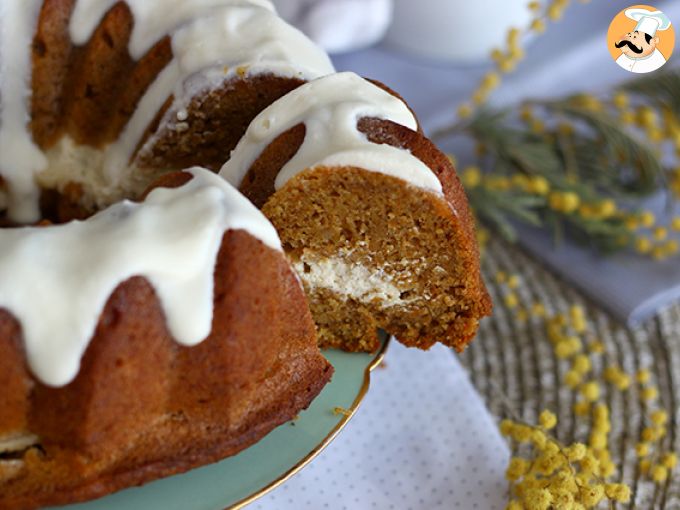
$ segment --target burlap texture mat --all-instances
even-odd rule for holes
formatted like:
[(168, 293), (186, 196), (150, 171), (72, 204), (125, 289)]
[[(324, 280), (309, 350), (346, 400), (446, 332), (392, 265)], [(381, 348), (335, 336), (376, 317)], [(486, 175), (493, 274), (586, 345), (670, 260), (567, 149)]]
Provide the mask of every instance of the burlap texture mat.
[[(516, 247), (496, 239), (489, 242), (483, 257), (483, 271), (495, 305), (493, 317), (484, 320), (477, 338), (462, 356), (474, 384), (485, 400), (492, 414), (500, 419), (509, 416), (508, 406), (512, 406), (514, 413), (529, 423), (536, 423), (539, 412), (546, 408), (557, 412), (559, 423), (556, 432), (558, 439), (566, 443), (587, 439), (589, 422), (574, 414), (572, 407), (578, 398), (578, 392), (566, 386), (563, 381), (570, 364), (556, 357), (546, 334), (545, 321), (533, 316), (525, 321), (518, 319), (518, 309), (506, 306), (503, 299), (509, 289), (497, 282), (495, 276), (499, 271), (520, 276), (520, 283), (516, 291), (521, 304), (543, 303), (549, 313), (568, 310), (571, 305), (581, 305), (585, 310), (590, 329), (606, 346), (605, 353), (593, 357), (594, 373), (601, 373), (603, 366), (617, 365), (632, 375), (642, 368), (649, 368), (652, 373), (651, 383), (659, 388), (659, 400), (654, 406), (666, 409), (669, 414), (667, 434), (660, 442), (661, 450), (679, 452), (678, 434), (680, 387), (680, 303), (662, 312), (658, 316), (636, 329), (628, 329), (587, 299), (571, 286)], [(680, 509), (680, 468), (676, 468), (665, 483), (655, 484), (641, 472), (635, 450), (649, 413), (641, 399), (639, 386), (634, 382), (626, 392), (602, 383), (602, 400), (610, 406), (612, 427), (609, 437), (610, 450), (619, 472), (612, 478), (630, 484), (634, 497), (630, 505), (617, 508), (654, 509)]]

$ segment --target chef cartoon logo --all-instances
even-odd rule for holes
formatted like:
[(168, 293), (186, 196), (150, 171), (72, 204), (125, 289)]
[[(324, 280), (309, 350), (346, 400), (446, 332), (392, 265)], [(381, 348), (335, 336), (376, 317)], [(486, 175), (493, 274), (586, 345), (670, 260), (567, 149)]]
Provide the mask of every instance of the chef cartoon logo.
[(661, 11), (651, 6), (645, 5), (636, 5), (620, 11), (610, 25), (608, 33), (607, 42), (610, 53), (617, 64), (625, 70), (635, 73), (646, 73), (654, 71), (663, 66), (671, 56), (675, 42), (674, 29), (669, 18)]

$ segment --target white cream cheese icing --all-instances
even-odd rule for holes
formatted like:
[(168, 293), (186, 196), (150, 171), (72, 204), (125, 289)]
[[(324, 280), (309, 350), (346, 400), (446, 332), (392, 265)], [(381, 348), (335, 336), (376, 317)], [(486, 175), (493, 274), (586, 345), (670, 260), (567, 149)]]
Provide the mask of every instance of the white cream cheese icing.
[(334, 167), (352, 166), (397, 177), (415, 186), (438, 193), (442, 193), (441, 183), (433, 172), (421, 161), (405, 149), (370, 142), (365, 135), (358, 130), (357, 123), (363, 117), (374, 117), (392, 121), (412, 129), (417, 130), (417, 121), (404, 102), (377, 86), (353, 73), (345, 72), (321, 77), (299, 87), (273, 103), (256, 117), (226, 163), (219, 173), (235, 186), (239, 185), (252, 165), (268, 145), (281, 134), (302, 122), (307, 127), (304, 141), (297, 153), (280, 171), (274, 184), (277, 190), (299, 172), (319, 166)]
[(0, 229), (0, 307), (9, 311), (21, 324), (29, 364), (34, 374), (45, 384), (56, 386), (68, 384), (77, 375), (81, 358), (91, 339), (100, 315), (109, 297), (120, 283), (133, 276), (143, 276), (153, 285), (165, 314), (170, 333), (181, 345), (195, 345), (207, 337), (211, 329), (213, 304), (214, 266), (223, 235), (228, 230), (245, 230), (271, 248), (281, 251), (280, 241), (272, 225), (247, 199), (220, 177), (207, 170), (196, 167), (188, 171), (194, 176), (186, 185), (174, 189), (156, 188), (143, 203), (120, 202), (82, 222), (76, 221), (56, 226)]
[(31, 64), (31, 45), (41, 6), (43, 0), (3, 0), (0, 4), (0, 173), (12, 190), (7, 195), (7, 206), (13, 219), (18, 222), (31, 222), (37, 220), (39, 216), (38, 202), (39, 192), (34, 182), (35, 175), (46, 168), (47, 160), (33, 141), (28, 129), (29, 115)]
[[(233, 76), (237, 68), (245, 68), (252, 74), (267, 72), (279, 75), (311, 79), (334, 71), (328, 56), (301, 33), (278, 17), (271, 3), (266, 0), (184, 0), (170, 4), (165, 0), (125, 0), (134, 16), (134, 23), (129, 48), (132, 58), (139, 59), (166, 34), (170, 35), (174, 57), (145, 93), (118, 141), (104, 150), (102, 176), (112, 190), (120, 187), (139, 141), (148, 125), (169, 96), (174, 96), (175, 102), (161, 123), (161, 127), (173, 120), (196, 93), (218, 86)], [(32, 140), (28, 126), (30, 106), (31, 47), (42, 0), (8, 0), (0, 3), (0, 172), (9, 187), (8, 212), (11, 219), (21, 223), (36, 221), (39, 216), (38, 204), (39, 190), (34, 177), (47, 169), (48, 161)], [(77, 0), (68, 30), (75, 45), (86, 43), (104, 16), (118, 0)], [(104, 190), (103, 195), (116, 194), (109, 190)]]
[[(220, 8), (213, 8), (208, 15), (193, 18), (175, 31), (172, 37), (173, 59), (157, 78), (140, 101), (136, 110), (117, 142), (108, 149), (104, 165), (108, 179), (115, 184), (119, 180), (148, 124), (169, 96), (174, 96), (174, 102), (160, 124), (180, 126), (185, 108), (193, 97), (200, 93), (217, 87), (235, 75), (239, 69), (246, 69), (249, 76), (265, 73), (308, 80), (331, 73), (334, 69), (328, 56), (300, 32), (286, 23), (269, 9), (250, 6), (241, 2), (221, 0), (222, 4), (231, 4)], [(141, 154), (156, 141), (152, 136), (140, 150)]]
[[(129, 6), (134, 18), (134, 25), (129, 46), (130, 56), (136, 60), (140, 58), (159, 40), (174, 29), (196, 18), (212, 14), (214, 9), (230, 5), (257, 6), (275, 13), (274, 5), (268, 0), (185, 0), (170, 3), (166, 0), (123, 0)], [(77, 45), (83, 45), (89, 40), (103, 17), (119, 0), (78, 0), (71, 17), (69, 29), (72, 41)]]

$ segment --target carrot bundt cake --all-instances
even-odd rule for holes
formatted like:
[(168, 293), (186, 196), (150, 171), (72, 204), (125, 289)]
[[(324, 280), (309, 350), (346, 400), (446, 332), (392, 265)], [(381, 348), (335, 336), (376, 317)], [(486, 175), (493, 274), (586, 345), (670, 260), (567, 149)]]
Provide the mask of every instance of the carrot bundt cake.
[(0, 6), (0, 393), (0, 510), (33, 508), (85, 500), (220, 459), (240, 451), (307, 407), (333, 373), (317, 345), (369, 351), (377, 347), (376, 327), (382, 327), (408, 345), (426, 348), (437, 341), (462, 349), (491, 305), (481, 280), (471, 218), (464, 195), (450, 162), (420, 133), (415, 117), (400, 98), (384, 87), (348, 73), (335, 74), (327, 55), (277, 16), (269, 0), (73, 0), (11, 0)]
[(142, 203), (122, 201), (82, 222), (0, 230), (0, 492), (0, 509), (23, 509), (88, 499), (217, 460), (243, 449), (305, 408), (330, 378), (332, 368), (319, 352), (314, 325), (300, 284), (284, 257), (274, 228), (251, 203), (213, 172), (197, 167), (189, 171), (190, 182), (178, 188), (155, 188)]
[[(330, 378), (332, 369), (318, 350), (316, 333), (302, 287), (285, 258), (273, 227), (255, 207), (213, 172), (222, 165), (252, 119), (262, 108), (307, 80), (334, 71), (327, 56), (301, 34), (278, 18), (268, 1), (196, 0), (172, 3), (162, 0), (28, 0), (4, 2), (0, 10), (0, 195), (0, 234), (0, 509), (24, 509), (84, 500), (217, 460), (240, 451), (304, 409)], [(196, 164), (185, 186), (145, 191), (160, 175)]]
[(449, 159), (418, 131), (417, 120), (404, 102), (388, 90), (350, 73), (338, 73), (312, 80), (274, 102), (255, 118), (220, 173), (255, 203), (273, 223), (281, 237), (285, 251), (303, 281), (323, 346), (366, 351), (376, 350), (378, 343), (376, 328), (382, 328), (407, 345), (427, 348), (437, 341), (461, 350), (476, 332), (479, 319), (490, 312), (490, 301), (480, 275), (478, 252), (466, 197)]

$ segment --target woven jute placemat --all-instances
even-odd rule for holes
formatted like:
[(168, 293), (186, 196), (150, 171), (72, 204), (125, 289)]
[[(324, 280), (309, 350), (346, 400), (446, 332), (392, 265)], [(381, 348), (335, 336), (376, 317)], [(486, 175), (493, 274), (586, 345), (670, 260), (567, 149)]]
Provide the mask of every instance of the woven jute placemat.
[[(607, 366), (617, 365), (631, 375), (644, 368), (651, 370), (651, 381), (659, 390), (658, 406), (669, 411), (667, 432), (660, 445), (666, 451), (679, 452), (680, 352), (680, 303), (660, 313), (657, 317), (636, 329), (630, 329), (619, 323), (567, 283), (516, 247), (499, 240), (490, 240), (483, 258), (483, 271), (495, 305), (493, 317), (484, 320), (477, 338), (461, 357), (469, 371), (473, 382), (485, 400), (492, 414), (500, 419), (510, 415), (509, 407), (526, 422), (535, 423), (542, 409), (552, 409), (558, 416), (557, 439), (566, 443), (587, 438), (588, 424), (574, 414), (573, 405), (579, 398), (577, 391), (566, 386), (563, 381), (569, 365), (556, 356), (546, 334), (545, 322), (534, 316), (520, 321), (517, 307), (504, 304), (507, 288), (497, 282), (499, 272), (518, 275), (519, 286), (513, 291), (518, 296), (520, 305), (541, 302), (550, 314), (566, 310), (575, 305), (583, 306), (592, 333), (605, 344), (605, 353), (593, 358), (595, 372)], [(632, 503), (617, 508), (656, 509), (680, 509), (680, 474), (677, 467), (663, 484), (653, 483), (641, 472), (635, 450), (649, 415), (640, 395), (641, 389), (634, 383), (625, 392), (608, 385), (602, 384), (602, 400), (610, 406), (612, 428), (609, 437), (610, 452), (618, 470), (614, 477), (629, 484), (633, 492)]]

